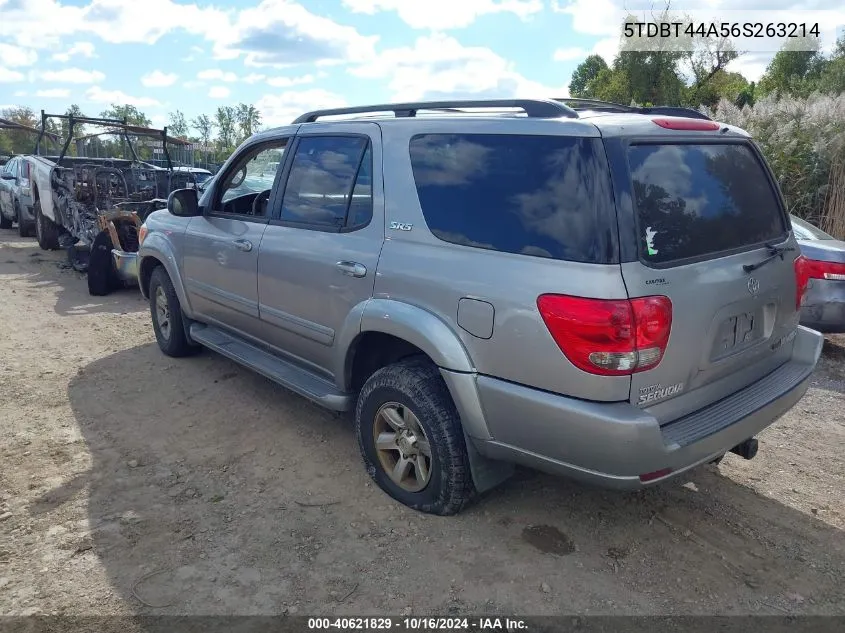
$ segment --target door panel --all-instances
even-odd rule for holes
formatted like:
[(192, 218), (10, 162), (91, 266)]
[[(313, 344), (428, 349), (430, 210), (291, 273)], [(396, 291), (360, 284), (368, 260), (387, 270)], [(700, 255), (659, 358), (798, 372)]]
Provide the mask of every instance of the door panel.
[(256, 335), (258, 322), (257, 266), (259, 246), (267, 224), (225, 217), (207, 216), (192, 218), (185, 233), (183, 270), (185, 284), (193, 309), (197, 315), (248, 334)]
[(383, 238), (383, 197), (380, 180), (373, 184), (373, 165), (381, 166), (378, 127), (371, 123), (342, 125), (334, 122), (329, 128), (335, 135), (319, 135), (319, 127), (309, 128), (318, 132), (297, 139), (283, 197), (276, 201), (276, 208), (262, 242), (258, 260), (258, 289), (260, 317), (264, 326), (262, 337), (274, 346), (327, 375), (331, 374), (335, 356), (335, 344), (348, 315), (354, 306), (372, 296), (377, 263)]

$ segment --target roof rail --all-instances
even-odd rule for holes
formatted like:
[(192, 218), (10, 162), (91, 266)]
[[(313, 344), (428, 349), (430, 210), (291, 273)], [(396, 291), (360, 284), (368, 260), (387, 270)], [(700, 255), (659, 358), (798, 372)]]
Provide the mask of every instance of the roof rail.
[(631, 113), (644, 114), (659, 114), (669, 116), (673, 116), (711, 120), (711, 118), (697, 110), (691, 108), (671, 106), (628, 106), (616, 103), (593, 99), (573, 98), (556, 98), (555, 100), (569, 105), (577, 111), (579, 109), (589, 109)]
[(492, 100), (460, 100), (415, 102), (371, 105), (319, 110), (308, 112), (296, 118), (292, 124), (315, 122), (318, 118), (337, 115), (386, 112), (393, 112), (396, 117), (415, 117), (419, 110), (428, 110), (461, 111), (460, 108), (521, 108), (529, 118), (578, 118), (576, 111), (557, 100), (533, 99), (494, 99)]

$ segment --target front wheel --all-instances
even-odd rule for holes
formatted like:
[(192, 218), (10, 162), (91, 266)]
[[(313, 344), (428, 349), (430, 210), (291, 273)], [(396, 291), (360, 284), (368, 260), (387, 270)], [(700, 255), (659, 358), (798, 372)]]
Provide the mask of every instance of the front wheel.
[(149, 299), (153, 326), (156, 339), (161, 351), (167, 355), (173, 357), (187, 356), (195, 352), (197, 348), (188, 341), (183, 325), (183, 317), (179, 300), (171, 280), (166, 270), (162, 266), (158, 266), (152, 273), (149, 290)]
[(464, 508), (476, 495), (472, 479), (465, 441), (459, 415), (437, 367), (427, 359), (414, 358), (404, 360), (380, 369), (366, 382), (359, 396), (355, 414), (356, 431), (360, 449), (367, 471), (381, 489), (396, 500), (414, 509), (431, 514), (452, 515)]

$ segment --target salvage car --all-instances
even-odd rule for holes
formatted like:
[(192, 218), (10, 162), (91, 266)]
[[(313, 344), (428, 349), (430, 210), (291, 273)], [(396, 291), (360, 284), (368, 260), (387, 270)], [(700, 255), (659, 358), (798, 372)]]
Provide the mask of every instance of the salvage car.
[(27, 237), (34, 233), (34, 217), (32, 192), (29, 174), (29, 163), (19, 157), (13, 157), (0, 168), (0, 228), (9, 229), (13, 227), (13, 223), (17, 223), (19, 236)]
[(791, 216), (791, 223), (801, 251), (805, 258), (803, 264), (808, 282), (807, 289), (801, 307), (801, 323), (823, 333), (845, 333), (845, 242), (838, 240), (815, 226), (795, 216)]
[[(457, 513), (481, 492), (505, 480), (516, 463), (613, 488), (637, 489), (663, 482), (731, 452), (751, 460), (758, 450), (756, 435), (792, 408), (805, 393), (822, 350), (822, 335), (799, 325), (799, 308), (807, 279), (781, 194), (762, 153), (746, 132), (688, 109), (517, 99), (386, 104), (306, 112), (290, 125), (256, 134), (238, 148), (199, 198), (195, 189), (174, 191), (165, 210), (150, 213), (140, 231), (140, 289), (149, 302), (152, 328), (162, 353), (178, 358), (208, 347), (330, 410), (351, 412), (365, 470), (385, 493), (416, 510), (444, 515)], [(332, 115), (376, 115), (333, 121)]]
[[(22, 157), (28, 166), (31, 177), (35, 232), (40, 247), (45, 250), (66, 249), (72, 268), (87, 274), (89, 292), (93, 295), (104, 295), (125, 285), (137, 283), (136, 255), (138, 244), (138, 229), (149, 213), (166, 206), (167, 197), (171, 191), (191, 185), (196, 186), (197, 178), (191, 171), (176, 172), (138, 159), (131, 137), (148, 136), (160, 139), (169, 165), (168, 142), (177, 142), (167, 137), (166, 131), (129, 125), (119, 120), (46, 114), (42, 111), (42, 130), (47, 129), (47, 120), (53, 118), (67, 121), (67, 137), (58, 156), (40, 156), (41, 136), (37, 139), (35, 154)], [(107, 132), (121, 135), (132, 157), (125, 159), (71, 156), (67, 153), (77, 124), (107, 127)]]

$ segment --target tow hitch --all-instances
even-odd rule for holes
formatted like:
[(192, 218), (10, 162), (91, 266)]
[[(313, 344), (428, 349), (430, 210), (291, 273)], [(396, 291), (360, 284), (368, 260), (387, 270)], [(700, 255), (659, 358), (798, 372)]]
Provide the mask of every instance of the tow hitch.
[(740, 456), (747, 460), (753, 459), (757, 453), (758, 449), (758, 440), (755, 438), (749, 438), (731, 449), (731, 452)]

